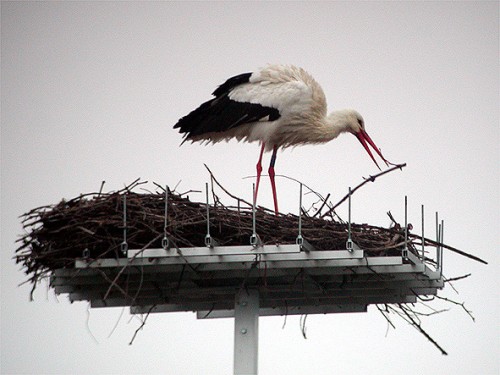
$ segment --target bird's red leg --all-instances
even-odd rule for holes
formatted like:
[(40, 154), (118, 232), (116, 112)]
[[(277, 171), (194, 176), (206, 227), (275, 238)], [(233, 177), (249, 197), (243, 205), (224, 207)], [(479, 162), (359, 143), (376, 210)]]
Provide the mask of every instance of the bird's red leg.
[(259, 158), (256, 167), (257, 172), (256, 185), (254, 195), (254, 205), (256, 205), (257, 201), (257, 197), (259, 186), (262, 169), (262, 158), (265, 147), (265, 142), (262, 142), (262, 145)]
[(277, 216), (279, 212), (278, 207), (276, 190), (275, 179), (275, 174), (274, 167), (276, 159), (277, 150), (277, 146), (276, 145), (273, 147), (273, 151), (269, 168), (268, 172), (270, 177), (272, 190), (273, 194), (274, 204), (275, 209), (275, 213)]

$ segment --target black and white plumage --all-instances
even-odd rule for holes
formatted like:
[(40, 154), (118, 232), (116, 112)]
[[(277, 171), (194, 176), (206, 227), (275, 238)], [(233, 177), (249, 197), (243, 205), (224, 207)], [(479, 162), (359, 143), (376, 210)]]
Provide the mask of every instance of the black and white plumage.
[(233, 100), (232, 91), (242, 85), (248, 84), (252, 73), (246, 73), (228, 79), (225, 83), (218, 87), (213, 93), (215, 98), (202, 104), (200, 107), (181, 119), (173, 128), (179, 128), (179, 132), (187, 134), (185, 140), (199, 140), (208, 139), (216, 141), (225, 138), (232, 137), (227, 133), (232, 131), (241, 132), (241, 125), (254, 123), (260, 121), (274, 121), (279, 119), (280, 115), (277, 109), (254, 102)]
[(343, 132), (348, 132), (355, 135), (378, 167), (377, 163), (368, 145), (372, 147), (384, 162), (388, 163), (372, 140), (365, 131), (363, 118), (357, 111), (349, 109), (335, 111), (327, 115), (326, 99), (323, 90), (310, 74), (301, 68), (285, 65), (271, 65), (251, 73), (245, 73), (230, 78), (213, 92), (214, 98), (204, 103), (180, 120), (174, 127), (184, 134), (184, 141), (196, 141), (217, 142), (234, 138), (248, 142), (259, 141), (262, 146), (257, 167), (256, 199), (262, 167), (261, 163), (263, 152), (273, 150), (269, 171), (276, 213), (278, 212), (274, 174), (274, 167), (277, 149), (304, 144), (324, 143), (333, 139)]

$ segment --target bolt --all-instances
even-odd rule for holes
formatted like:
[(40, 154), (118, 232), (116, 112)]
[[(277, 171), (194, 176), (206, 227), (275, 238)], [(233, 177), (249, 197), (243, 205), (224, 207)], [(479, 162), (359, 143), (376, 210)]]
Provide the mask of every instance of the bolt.
[(241, 304), (241, 305), (245, 307), (246, 305), (247, 307), (247, 302), (246, 301), (242, 301)]
[(244, 329), (241, 329), (240, 333), (241, 331), (241, 334), (246, 334), (247, 333), (247, 329), (246, 328), (242, 328)]

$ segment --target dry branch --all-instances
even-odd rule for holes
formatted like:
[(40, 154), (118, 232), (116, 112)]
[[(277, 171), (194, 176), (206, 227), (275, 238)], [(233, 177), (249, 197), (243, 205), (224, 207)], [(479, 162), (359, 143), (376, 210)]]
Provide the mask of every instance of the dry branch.
[(447, 355), (448, 354), (431, 336), (422, 328), (421, 323), (417, 321), (409, 314), (408, 310), (409, 309), (401, 304), (398, 304), (399, 307), (411, 324), (414, 327), (421, 333), (437, 348), (438, 348), (443, 355)]
[[(406, 166), (406, 163), (402, 164), (395, 165), (391, 168), (365, 179), (362, 183), (358, 184), (354, 189), (351, 189), (350, 195), (354, 194), (354, 192), (355, 192), (368, 182), (373, 182), (379, 177), (397, 169), (403, 170), (401, 169)], [(321, 218), (323, 218), (332, 212), (339, 206), (348, 199), (349, 195), (349, 193), (346, 195), (337, 203), (321, 216)]]

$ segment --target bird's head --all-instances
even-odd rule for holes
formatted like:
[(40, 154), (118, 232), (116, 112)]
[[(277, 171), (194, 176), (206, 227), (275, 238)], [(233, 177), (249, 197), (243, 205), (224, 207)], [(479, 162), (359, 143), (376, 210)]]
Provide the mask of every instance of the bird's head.
[(368, 134), (365, 129), (365, 125), (363, 117), (358, 112), (354, 110), (349, 109), (347, 110), (336, 111), (337, 120), (342, 124), (344, 128), (343, 130), (351, 133), (356, 136), (378, 168), (380, 168), (371, 151), (369, 147), (370, 145), (375, 152), (379, 155), (386, 164), (387, 165), (392, 164), (385, 159), (380, 150), (373, 141)]

